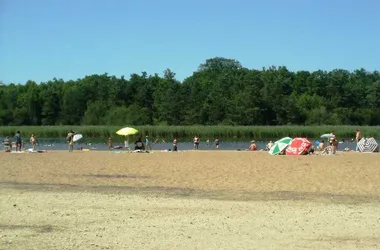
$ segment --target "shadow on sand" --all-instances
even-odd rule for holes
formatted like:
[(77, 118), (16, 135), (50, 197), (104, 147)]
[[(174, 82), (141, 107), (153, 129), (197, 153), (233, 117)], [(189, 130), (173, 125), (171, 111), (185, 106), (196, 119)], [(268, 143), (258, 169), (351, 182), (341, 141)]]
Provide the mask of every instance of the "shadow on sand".
[[(215, 191), (201, 190), (178, 187), (152, 186), (141, 187), (129, 186), (89, 186), (62, 184), (27, 183), (9, 182), (0, 182), (0, 188), (6, 188), (30, 191), (61, 192), (89, 192), (110, 194), (129, 195), (137, 194), (138, 195), (149, 195), (173, 197), (208, 199), (218, 200), (245, 201), (311, 201), (327, 203), (344, 204), (376, 203), (380, 202), (380, 196), (353, 195), (313, 192), (301, 192), (287, 191), (265, 192), (253, 192), (230, 190), (221, 190)], [(149, 178), (139, 176), (139, 177), (127, 175), (107, 176), (100, 175), (101, 178)]]

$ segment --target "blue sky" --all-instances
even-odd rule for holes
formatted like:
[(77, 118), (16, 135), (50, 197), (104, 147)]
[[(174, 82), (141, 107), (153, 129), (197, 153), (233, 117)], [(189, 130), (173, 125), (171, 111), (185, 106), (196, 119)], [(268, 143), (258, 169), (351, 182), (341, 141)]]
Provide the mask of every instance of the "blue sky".
[(5, 83), (24, 83), (29, 79), (41, 82), (50, 80), (55, 77), (67, 80), (81, 78), (86, 75), (107, 73), (118, 76), (125, 75), (128, 79), (130, 74), (145, 71), (149, 74), (162, 73), (167, 67), (175, 72), (177, 79), (182, 80), (192, 74), (206, 59), (218, 56), (239, 60), (245, 67), (258, 69), (271, 66), (285, 66), (294, 71), (301, 70), (331, 70), (337, 68), (352, 70), (362, 67), (370, 71), (380, 69), (380, 0), (267, 0), (263, 1), (247, 0), (193, 0), (189, 1), (169, 0), (0, 0), (0, 79)]

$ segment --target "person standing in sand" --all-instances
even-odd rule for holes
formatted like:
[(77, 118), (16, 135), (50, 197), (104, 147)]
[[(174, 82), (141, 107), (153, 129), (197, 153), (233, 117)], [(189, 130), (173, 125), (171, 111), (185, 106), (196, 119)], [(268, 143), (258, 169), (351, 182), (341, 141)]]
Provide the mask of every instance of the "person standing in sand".
[(69, 152), (73, 152), (73, 147), (74, 141), (73, 141), (75, 133), (72, 129), (68, 134), (66, 140), (67, 140)]
[(331, 131), (331, 133), (329, 133), (333, 136), (330, 139), (330, 146), (334, 147), (333, 148), (333, 149), (334, 155), (337, 149), (338, 151), (338, 147), (339, 143), (334, 132), (335, 131)]
[(113, 148), (112, 138), (110, 136), (108, 139), (108, 146), (110, 150)]
[(335, 138), (331, 138), (331, 140), (329, 142), (329, 147), (326, 147), (330, 150), (331, 154), (336, 154), (336, 149), (337, 151), (336, 144), (336, 140)]
[(178, 144), (177, 138), (174, 138), (173, 143), (173, 151), (178, 151), (178, 146), (177, 148)]
[(200, 141), (198, 136), (195, 136), (193, 140), (194, 145), (194, 149), (197, 150), (199, 149), (199, 141)]
[(215, 142), (216, 149), (220, 149), (219, 148), (220, 141), (218, 137), (216, 137)]
[(21, 151), (22, 145), (22, 140), (20, 132), (21, 131), (17, 131), (16, 136), (15, 134), (16, 144), (16, 151)]
[[(356, 139), (355, 137), (356, 141), (357, 144), (359, 144), (358, 143), (362, 138), (363, 137), (361, 132), (358, 128), (356, 131)], [(358, 145), (356, 145), (356, 147), (355, 151), (359, 152), (357, 151), (359, 151)]]
[(36, 146), (37, 140), (34, 134), (32, 134), (30, 138), (30, 142), (32, 146), (32, 150), (35, 151), (36, 150)]
[(152, 144), (148, 136), (148, 134), (145, 139), (146, 143), (145, 142), (146, 146), (147, 151), (148, 150), (152, 150), (152, 145), (150, 144)]
[(127, 136), (126, 135), (124, 142), (124, 148), (127, 149), (128, 148), (129, 150), (129, 140)]

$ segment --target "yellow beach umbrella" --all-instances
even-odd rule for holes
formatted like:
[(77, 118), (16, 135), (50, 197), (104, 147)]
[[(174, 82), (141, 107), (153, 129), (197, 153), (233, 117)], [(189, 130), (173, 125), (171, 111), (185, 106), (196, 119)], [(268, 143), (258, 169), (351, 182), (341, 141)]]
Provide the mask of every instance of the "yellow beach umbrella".
[(126, 127), (124, 128), (123, 128), (117, 131), (116, 134), (124, 136), (127, 136), (132, 135), (138, 133), (138, 130), (135, 129), (130, 127)]

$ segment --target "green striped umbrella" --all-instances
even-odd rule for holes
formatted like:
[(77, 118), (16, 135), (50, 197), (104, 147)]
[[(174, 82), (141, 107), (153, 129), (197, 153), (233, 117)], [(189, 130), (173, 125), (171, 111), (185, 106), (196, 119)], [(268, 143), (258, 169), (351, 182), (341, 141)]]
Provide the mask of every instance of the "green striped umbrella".
[(270, 149), (268, 153), (272, 155), (276, 155), (278, 154), (288, 146), (292, 140), (293, 139), (289, 137), (285, 137), (275, 142), (271, 149)]

